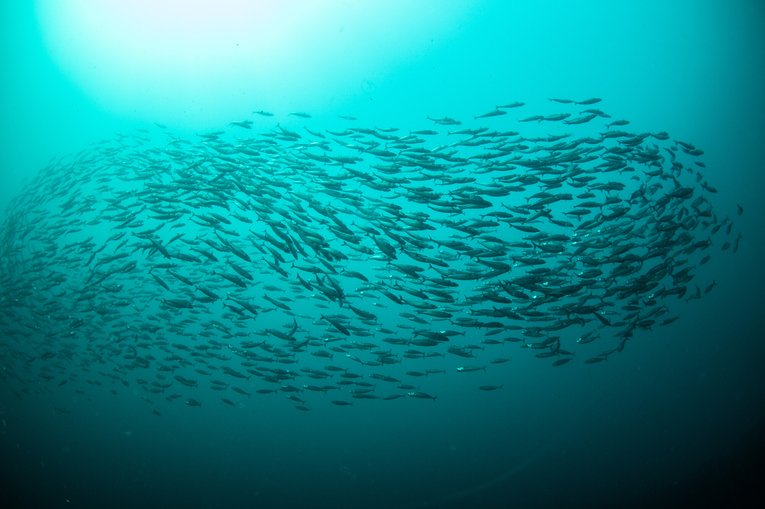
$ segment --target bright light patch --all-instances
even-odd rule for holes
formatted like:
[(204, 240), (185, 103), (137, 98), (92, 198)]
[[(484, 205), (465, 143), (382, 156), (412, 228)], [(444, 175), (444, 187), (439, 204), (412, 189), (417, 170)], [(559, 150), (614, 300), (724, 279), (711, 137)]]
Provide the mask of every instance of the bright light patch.
[(110, 111), (161, 120), (216, 121), (240, 114), (244, 103), (255, 109), (283, 106), (328, 107), (326, 98), (358, 92), (366, 81), (385, 75), (398, 61), (420, 57), (465, 6), (463, 2), (449, 2), (450, 8), (442, 7), (443, 2), (410, 2), (402, 0), (128, 0), (38, 0), (40, 19), (52, 57), (75, 82)]

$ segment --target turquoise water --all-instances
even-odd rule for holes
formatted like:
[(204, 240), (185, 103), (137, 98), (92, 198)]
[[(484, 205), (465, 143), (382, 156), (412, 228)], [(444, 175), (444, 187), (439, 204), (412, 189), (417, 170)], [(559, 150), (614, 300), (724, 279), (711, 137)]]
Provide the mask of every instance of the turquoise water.
[[(86, 25), (67, 25), (48, 3), (11, 2), (2, 6), (2, 100), (0, 332), (3, 485), (11, 507), (431, 507), (670, 506), (698, 502), (739, 507), (748, 493), (758, 493), (763, 409), (760, 330), (762, 218), (763, 9), (755, 2), (634, 2), (482, 2), (406, 6), (402, 3), (259, 4), (249, 37), (246, 18), (159, 9), (102, 20), (98, 39), (88, 40)], [(111, 45), (137, 18), (154, 20), (120, 44)]]

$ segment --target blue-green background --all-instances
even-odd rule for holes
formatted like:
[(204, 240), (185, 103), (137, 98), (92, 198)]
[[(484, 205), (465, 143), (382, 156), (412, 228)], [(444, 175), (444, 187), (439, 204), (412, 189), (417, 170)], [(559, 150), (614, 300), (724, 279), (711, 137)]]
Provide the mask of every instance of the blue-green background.
[[(305, 414), (267, 400), (253, 401), (247, 410), (225, 407), (204, 414), (179, 405), (155, 419), (137, 399), (96, 393), (68, 415), (55, 412), (55, 394), (17, 399), (0, 385), (2, 499), (23, 507), (592, 507), (655, 504), (670, 506), (693, 500), (735, 505), (756, 488), (763, 468), (763, 324), (765, 182), (762, 148), (765, 137), (765, 4), (755, 1), (485, 1), (465, 9), (453, 30), (436, 33), (430, 50), (400, 57), (393, 69), (334, 88), (327, 104), (318, 104), (315, 95), (264, 98), (263, 104), (241, 104), (242, 116), (263, 106), (326, 111), (329, 105), (382, 125), (424, 121), (426, 115), (479, 113), (510, 100), (543, 101), (548, 97), (603, 97), (603, 108), (616, 117), (631, 119), (634, 130), (665, 130), (704, 149), (709, 181), (719, 189), (716, 204), (729, 215), (739, 202), (747, 212), (736, 222), (745, 239), (736, 257), (722, 256), (703, 270), (719, 284), (709, 296), (681, 308), (682, 320), (636, 339), (625, 352), (604, 363), (554, 370), (543, 364), (509, 365), (504, 392), (483, 394), (456, 384), (433, 405), (359, 405), (351, 409), (323, 408)], [(140, 126), (147, 120), (115, 115), (94, 101), (51, 60), (38, 27), (33, 2), (8, 1), (0, 9), (0, 208), (22, 191), (24, 181), (52, 157), (80, 150), (89, 142)], [(184, 130), (183, 118), (156, 118), (173, 129)]]

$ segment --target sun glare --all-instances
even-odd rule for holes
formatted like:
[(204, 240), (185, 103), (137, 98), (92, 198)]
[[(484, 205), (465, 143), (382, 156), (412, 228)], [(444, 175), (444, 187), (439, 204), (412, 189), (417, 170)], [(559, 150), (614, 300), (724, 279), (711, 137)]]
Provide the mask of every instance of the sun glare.
[(232, 114), (245, 103), (266, 107), (287, 97), (310, 104), (318, 98), (362, 88), (360, 83), (389, 69), (394, 61), (420, 54), (435, 32), (456, 9), (413, 7), (402, 0), (218, 0), (214, 1), (192, 0), (72, 0), (66, 1), (38, 0), (39, 19), (51, 56), (70, 79), (108, 110), (140, 116), (175, 117), (187, 122), (194, 116), (206, 120)]

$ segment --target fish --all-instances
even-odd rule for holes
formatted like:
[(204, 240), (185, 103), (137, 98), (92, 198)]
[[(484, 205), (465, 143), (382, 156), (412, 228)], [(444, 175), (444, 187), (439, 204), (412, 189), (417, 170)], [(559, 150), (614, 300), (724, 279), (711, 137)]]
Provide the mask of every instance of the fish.
[(524, 102), (516, 101), (515, 102), (509, 103), (502, 105), (497, 106), (497, 108), (508, 109), (518, 108), (524, 106), (525, 104)]
[(322, 314), (319, 318), (328, 322), (336, 329), (344, 335), (349, 336), (350, 332), (348, 328), (339, 320), (326, 316)]
[[(374, 127), (355, 122), (337, 130), (313, 126), (296, 131), (271, 112), (257, 111), (259, 121), (238, 120), (189, 138), (168, 128), (122, 135), (50, 163), (12, 203), (0, 224), (0, 331), (3, 338), (4, 379), (14, 391), (114, 391), (127, 386), (152, 402), (185, 401), (188, 406), (202, 406), (171, 388), (195, 391), (201, 385), (218, 392), (223, 403), (238, 409), (237, 398), (282, 393), (296, 409), (307, 413), (323, 397), (335, 406), (351, 406), (355, 399), (377, 406), (401, 398), (432, 399), (456, 383), (495, 393), (504, 386), (485, 383), (487, 377), (506, 372), (511, 358), (542, 359), (540, 370), (563, 366), (585, 351), (579, 370), (624, 353), (627, 341), (678, 321), (680, 306), (705, 296), (724, 281), (716, 274), (706, 273), (718, 256), (727, 259), (746, 244), (734, 220), (745, 212), (740, 204), (730, 209), (702, 159), (703, 149), (658, 130), (630, 133), (627, 119), (612, 120), (604, 110), (578, 107), (601, 102), (596, 99), (551, 99), (563, 111), (512, 118), (508, 110), (533, 107), (520, 102), (502, 104), (479, 115), (425, 117), (424, 125)], [(286, 117), (311, 118), (298, 110)], [(601, 354), (587, 350), (597, 343)]]
[(182, 376), (176, 374), (175, 379), (184, 385), (188, 386), (189, 387), (196, 387), (198, 386), (198, 382), (196, 380), (188, 379)]
[(162, 299), (162, 303), (167, 306), (178, 309), (189, 309), (193, 308), (193, 304), (191, 300), (185, 299)]
[(505, 115), (507, 114), (507, 112), (497, 107), (493, 110), (480, 115), (473, 117), (476, 119), (493, 117)]
[(458, 120), (448, 117), (435, 118), (431, 117), (426, 117), (430, 120), (437, 124), (451, 126), (456, 125), (460, 125), (462, 122)]
[(618, 119), (620, 120), (615, 120), (607, 124), (606, 125), (607, 128), (613, 127), (617, 127), (629, 125), (630, 121), (622, 119)]
[(457, 372), (463, 373), (480, 371), (484, 371), (487, 369), (483, 366), (458, 366), (456, 369)]
[(254, 123), (250, 120), (246, 120), (242, 121), (238, 121), (230, 122), (229, 125), (247, 129), (251, 129), (253, 124)]
[(409, 391), (411, 392), (407, 392), (407, 396), (412, 398), (425, 399), (430, 399), (434, 401), (436, 401), (436, 396), (424, 392), (418, 391)]

